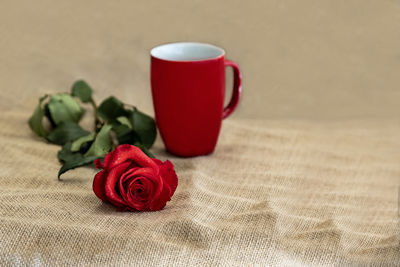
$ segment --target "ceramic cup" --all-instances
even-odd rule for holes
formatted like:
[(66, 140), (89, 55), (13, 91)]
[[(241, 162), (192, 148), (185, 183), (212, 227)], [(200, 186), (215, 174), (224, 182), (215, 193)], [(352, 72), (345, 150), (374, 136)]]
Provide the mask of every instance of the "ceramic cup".
[[(151, 50), (151, 85), (156, 121), (162, 138), (167, 150), (173, 154), (185, 157), (209, 154), (214, 151), (219, 135), (222, 120), (227, 117), (234, 111), (238, 104), (241, 92), (241, 74), (237, 64), (225, 59), (225, 50), (210, 44), (187, 42), (180, 43), (171, 43), (158, 46)], [(225, 84), (225, 67), (232, 67), (234, 75), (233, 92), (229, 104), (224, 108)]]

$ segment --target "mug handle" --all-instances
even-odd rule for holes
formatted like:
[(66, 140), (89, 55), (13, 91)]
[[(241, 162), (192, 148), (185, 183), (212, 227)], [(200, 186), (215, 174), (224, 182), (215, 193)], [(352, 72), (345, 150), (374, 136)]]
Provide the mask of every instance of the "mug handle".
[(240, 97), (242, 90), (242, 76), (238, 65), (234, 62), (229, 60), (225, 60), (224, 65), (225, 63), (225, 67), (232, 67), (233, 71), (234, 78), (233, 91), (229, 104), (224, 108), (223, 113), (223, 119), (227, 118), (235, 109), (237, 106), (239, 102)]

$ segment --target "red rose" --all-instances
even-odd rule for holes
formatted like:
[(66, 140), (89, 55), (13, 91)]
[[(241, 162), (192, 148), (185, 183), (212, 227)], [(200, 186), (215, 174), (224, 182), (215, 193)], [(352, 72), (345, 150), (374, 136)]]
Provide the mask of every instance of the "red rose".
[(95, 177), (93, 183), (93, 190), (97, 197), (105, 202), (109, 202), (124, 211), (127, 210), (132, 211), (161, 210), (171, 198), (177, 188), (178, 179), (171, 162), (167, 160), (164, 163), (158, 159), (150, 158), (146, 155), (137, 147), (127, 144), (119, 146), (113, 151), (106, 156), (103, 165), (99, 159), (95, 161), (96, 167), (102, 169)]

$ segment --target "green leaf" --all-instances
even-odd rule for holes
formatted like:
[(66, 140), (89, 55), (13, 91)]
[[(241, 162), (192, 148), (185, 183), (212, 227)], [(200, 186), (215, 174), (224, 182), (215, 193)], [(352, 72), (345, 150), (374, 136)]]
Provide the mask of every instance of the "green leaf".
[(112, 122), (116, 120), (116, 118), (127, 115), (127, 111), (123, 108), (123, 103), (116, 98), (112, 96), (102, 102), (98, 108), (97, 113), (101, 118), (107, 121)]
[(60, 179), (60, 176), (67, 171), (78, 167), (86, 165), (94, 161), (94, 160), (99, 157), (92, 156), (94, 157), (84, 157), (81, 153), (77, 152), (72, 152), (71, 149), (72, 142), (67, 142), (58, 153), (58, 158), (60, 162), (64, 163), (60, 170), (59, 171), (58, 175), (58, 179)]
[(50, 123), (52, 128), (56, 127), (56, 125), (53, 120), (50, 113), (48, 106), (48, 104), (47, 102), (44, 106), (44, 115), (46, 116)]
[(78, 153), (75, 153), (81, 156), (80, 157), (76, 155), (74, 158), (68, 161), (66, 161), (60, 169), (58, 173), (58, 179), (60, 179), (60, 176), (67, 171), (75, 168), (90, 164), (91, 163), (96, 159), (99, 157), (93, 156), (89, 157), (85, 157)]
[(78, 122), (83, 114), (83, 110), (75, 99), (71, 95), (67, 94), (55, 94), (57, 95), (52, 95), (48, 104), (49, 111), (52, 119), (56, 125), (67, 122)]
[(137, 109), (135, 108), (132, 113), (131, 115), (131, 119), (133, 126), (134, 131), (136, 132), (139, 137), (141, 142), (146, 148), (150, 148), (153, 145), (156, 138), (157, 133), (155, 120), (151, 117), (141, 112)]
[(136, 141), (140, 140), (139, 139), (133, 130), (126, 125), (121, 124), (117, 122), (113, 124), (113, 130), (115, 133), (119, 144), (131, 144), (133, 145)]
[(69, 141), (73, 141), (83, 136), (85, 136), (89, 134), (89, 132), (81, 128), (77, 123), (71, 122), (67, 122), (59, 125), (47, 136), (47, 140), (51, 142), (59, 145), (63, 145)]
[(71, 146), (71, 150), (72, 152), (76, 152), (80, 150), (83, 144), (94, 140), (95, 136), (95, 133), (90, 133), (89, 135), (83, 136), (77, 139), (73, 142)]
[(71, 148), (72, 142), (67, 142), (57, 154), (59, 161), (63, 163), (64, 162), (72, 160), (78, 153), (73, 153), (71, 150)]
[(104, 156), (111, 150), (112, 146), (110, 135), (110, 131), (112, 127), (111, 125), (104, 125), (101, 129), (99, 133), (97, 135), (95, 140), (92, 144), (87, 152), (86, 151), (85, 157), (92, 157), (90, 156), (102, 157)]
[(42, 122), (44, 115), (45, 115), (44, 110), (41, 105), (47, 96), (46, 94), (45, 96), (39, 99), (39, 102), (28, 122), (31, 129), (34, 132), (39, 136), (42, 137), (46, 137), (48, 134), (47, 130), (43, 127), (43, 123)]
[(115, 119), (120, 123), (120, 124), (125, 125), (130, 128), (133, 128), (131, 121), (126, 117), (124, 116), (122, 116)]
[(84, 103), (90, 102), (92, 99), (92, 94), (93, 90), (92, 89), (86, 82), (82, 80), (79, 80), (75, 82), (72, 87), (72, 95), (77, 97)]

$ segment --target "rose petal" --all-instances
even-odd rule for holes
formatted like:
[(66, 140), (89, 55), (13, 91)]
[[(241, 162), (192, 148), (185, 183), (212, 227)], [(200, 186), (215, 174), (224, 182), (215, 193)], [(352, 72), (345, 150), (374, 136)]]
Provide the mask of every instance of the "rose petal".
[(149, 207), (152, 211), (160, 210), (165, 207), (167, 201), (169, 201), (174, 193), (177, 187), (178, 183), (178, 178), (175, 171), (174, 172), (174, 167), (172, 163), (168, 160), (163, 163), (162, 161), (157, 159), (153, 159), (154, 162), (158, 165), (159, 165), (160, 170), (160, 174), (164, 183), (163, 189), (157, 199), (155, 197)]
[(145, 154), (138, 147), (127, 144), (124, 144), (119, 146), (113, 151), (109, 153), (106, 157), (104, 161), (104, 165), (105, 169), (110, 169), (124, 162), (129, 161), (134, 162), (137, 166), (146, 167), (151, 167), (158, 170), (157, 165), (154, 161)]
[(105, 201), (106, 203), (107, 200), (105, 192), (105, 184), (107, 177), (107, 172), (106, 170), (102, 170), (96, 174), (93, 181), (93, 190), (96, 196), (103, 201)]
[(143, 194), (142, 192), (141, 197), (152, 198), (152, 197), (154, 193), (153, 191), (154, 191), (153, 183), (147, 179), (142, 179), (142, 185), (144, 189)]
[(134, 176), (155, 176), (156, 174), (154, 170), (155, 169), (149, 168), (141, 168), (135, 167), (126, 171), (121, 178), (122, 179), (126, 180)]
[(142, 211), (148, 210), (148, 202), (146, 201), (140, 201), (136, 199), (135, 198), (132, 194), (132, 188), (129, 188), (127, 196), (127, 202), (128, 206), (129, 206), (137, 210)]
[[(135, 182), (137, 180), (141, 178), (139, 177), (135, 177), (137, 178), (130, 176), (126, 177), (126, 172), (123, 176), (123, 179), (121, 176), (121, 179), (119, 181), (119, 187), (121, 195), (121, 196), (127, 204), (128, 201), (127, 196), (129, 193), (129, 192), (131, 184)], [(122, 182), (120, 181), (125, 180)]]
[(161, 161), (161, 160), (153, 158), (152, 160), (159, 166), (161, 175), (164, 179), (171, 189), (171, 190), (172, 195), (175, 191), (178, 183), (178, 178), (174, 169), (174, 167), (172, 163), (168, 160), (167, 160), (164, 162)]
[[(140, 180), (144, 182), (143, 184), (149, 192), (149, 195), (147, 199), (146, 203), (151, 202), (159, 199), (163, 189), (164, 185), (163, 179), (159, 175), (154, 172), (154, 169), (150, 168), (135, 168), (135, 170), (132, 169), (127, 171), (123, 176), (125, 181), (129, 181), (129, 185), (124, 185), (125, 192), (124, 197), (126, 205), (130, 206), (138, 210), (148, 210), (148, 204), (144, 205), (141, 201), (136, 200), (131, 194), (132, 184)], [(164, 201), (165, 197), (162, 197), (163, 201)]]
[(153, 210), (153, 211), (162, 209), (171, 198), (172, 194), (171, 195), (171, 190), (169, 186), (165, 184), (162, 191), (160, 193), (157, 198), (153, 198), (151, 203), (150, 205), (150, 209)]
[(97, 159), (93, 162), (95, 163), (95, 167), (98, 169), (103, 169), (104, 167), (104, 166), (100, 159)]
[(157, 200), (159, 201), (154, 201), (149, 207), (150, 210), (153, 211), (157, 211), (162, 209), (166, 206), (166, 202), (168, 201), (163, 201)]
[(163, 180), (160, 176), (159, 174), (155, 173), (154, 169), (152, 168), (135, 168), (133, 171), (133, 169), (126, 171), (126, 177), (124, 173), (124, 179), (140, 176), (144, 177), (150, 180), (153, 184), (153, 189), (154, 195), (151, 197), (158, 198), (163, 188), (164, 184)]
[[(138, 201), (148, 200), (150, 195), (152, 191), (153, 184), (147, 178), (143, 177), (138, 177), (134, 179), (129, 183), (128, 187), (131, 192), (134, 192), (134, 198), (140, 200)], [(137, 191), (139, 188), (141, 191), (139, 194)]]
[(128, 168), (129, 170), (128, 170), (123, 174), (119, 180), (119, 187), (120, 193), (122, 198), (126, 201), (126, 191), (124, 187), (125, 182), (131, 177), (131, 173), (140, 168), (136, 167), (134, 167), (130, 169)]
[(130, 162), (125, 162), (111, 169), (108, 174), (105, 185), (105, 193), (108, 200), (115, 205), (120, 207), (121, 206), (125, 205), (125, 201), (122, 199), (120, 195), (118, 195), (115, 189), (116, 184), (121, 177), (121, 176), (127, 169), (130, 165)]
[(178, 178), (174, 169), (174, 167), (172, 163), (168, 160), (167, 159), (160, 167), (160, 173), (165, 180), (165, 181), (169, 186), (171, 190), (170, 194), (170, 198), (173, 195), (177, 187), (178, 183)]
[(162, 165), (163, 163), (161, 160), (154, 158), (151, 159), (158, 165)]

